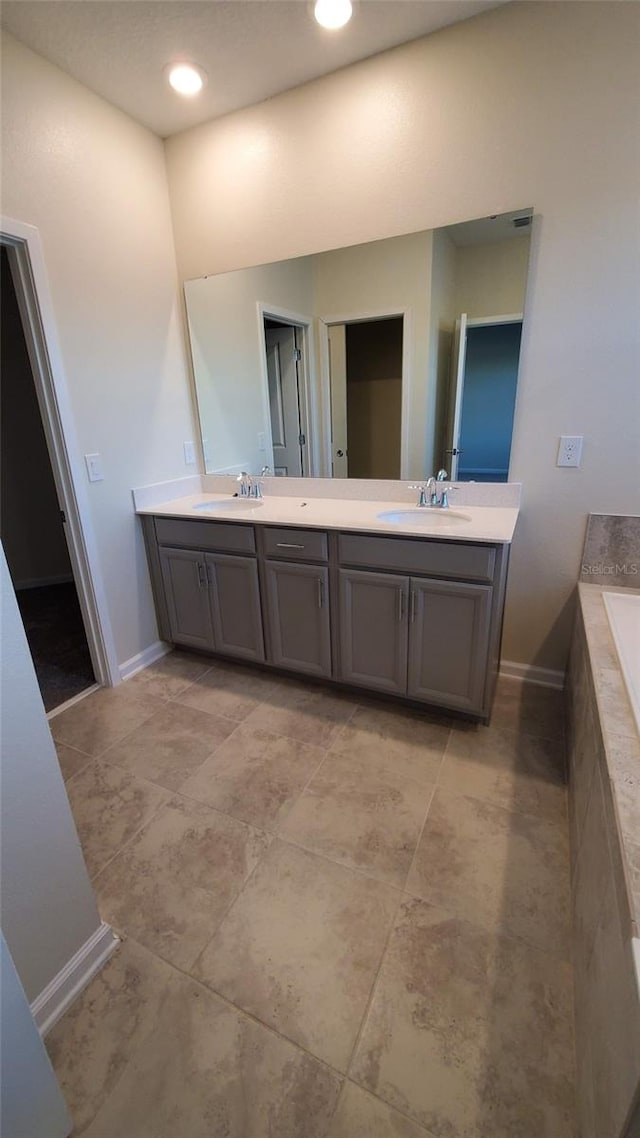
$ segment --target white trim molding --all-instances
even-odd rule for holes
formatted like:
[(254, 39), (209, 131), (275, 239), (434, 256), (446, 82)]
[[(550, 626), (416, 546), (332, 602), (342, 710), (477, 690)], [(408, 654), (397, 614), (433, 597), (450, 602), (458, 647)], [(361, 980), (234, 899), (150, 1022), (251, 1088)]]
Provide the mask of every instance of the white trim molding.
[(502, 677), (517, 679), (529, 683), (558, 690), (563, 690), (565, 683), (565, 672), (506, 660), (501, 660), (499, 672)]
[(120, 678), (125, 681), (129, 679), (139, 672), (167, 654), (172, 650), (172, 646), (166, 642), (158, 640), (150, 645), (141, 652), (132, 657), (123, 663), (120, 667)]
[(109, 925), (103, 922), (98, 928), (59, 972), (32, 1003), (30, 1009), (41, 1036), (45, 1036), (66, 1011), (75, 999), (106, 962), (120, 942)]
[(30, 360), (37, 397), (59, 503), (64, 513), (64, 529), (95, 676), (100, 684), (115, 685), (121, 681), (100, 565), (97, 543), (93, 531), (86, 485), (86, 476), (75, 434), (74, 422), (61, 349), (59, 344), (52, 300), (39, 232), (34, 226), (2, 216), (0, 220), (0, 245), (7, 249)]

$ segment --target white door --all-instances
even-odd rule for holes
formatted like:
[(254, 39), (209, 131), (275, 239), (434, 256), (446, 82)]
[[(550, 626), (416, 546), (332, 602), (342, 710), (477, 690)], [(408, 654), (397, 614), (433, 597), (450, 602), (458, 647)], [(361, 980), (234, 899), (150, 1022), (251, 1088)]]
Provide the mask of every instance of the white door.
[(72, 1123), (46, 1051), (30, 1011), (28, 1003), (3, 935), (0, 932), (0, 984), (2, 992), (1, 1021), (2, 1048), (0, 1070), (0, 1132), (4, 1138), (64, 1138), (71, 1133)]
[(454, 481), (457, 477), (460, 451), (459, 447), (464, 387), (467, 339), (467, 329), (468, 317), (464, 312), (456, 322), (452, 359), (450, 395), (447, 438), (448, 445), (445, 451), (445, 464), (449, 471), (449, 476)]
[(298, 382), (298, 352), (295, 341), (295, 328), (283, 325), (280, 329), (265, 329), (267, 369), (274, 469), (275, 475), (301, 477), (303, 472)]
[(333, 477), (348, 477), (347, 426), (347, 377), (346, 354), (346, 328), (344, 324), (337, 324), (328, 326), (332, 442), (331, 453)]

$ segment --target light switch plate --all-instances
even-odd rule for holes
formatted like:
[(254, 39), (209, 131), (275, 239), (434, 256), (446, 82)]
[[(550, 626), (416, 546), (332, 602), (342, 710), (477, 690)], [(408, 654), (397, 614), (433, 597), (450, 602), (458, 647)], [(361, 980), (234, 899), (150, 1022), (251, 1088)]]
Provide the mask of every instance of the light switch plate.
[(583, 440), (583, 436), (560, 436), (557, 460), (557, 467), (579, 467), (581, 462)]
[(265, 445), (265, 436), (264, 432), (258, 432), (258, 449), (260, 452), (264, 452), (266, 448)]
[(93, 454), (85, 454), (85, 461), (90, 482), (97, 482), (104, 479), (104, 474), (101, 455), (98, 452)]
[(191, 465), (196, 463), (196, 458), (195, 449), (193, 441), (184, 441), (183, 445), (184, 451), (184, 460), (186, 465)]

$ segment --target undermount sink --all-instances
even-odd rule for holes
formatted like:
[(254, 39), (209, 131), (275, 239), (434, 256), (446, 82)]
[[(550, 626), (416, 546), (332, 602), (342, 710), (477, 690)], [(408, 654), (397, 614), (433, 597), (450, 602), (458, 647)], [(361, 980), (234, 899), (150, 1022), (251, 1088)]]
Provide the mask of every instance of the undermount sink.
[(390, 524), (411, 526), (418, 525), (431, 529), (441, 526), (464, 524), (472, 521), (471, 516), (460, 511), (449, 508), (444, 510), (425, 507), (416, 507), (403, 510), (389, 510), (377, 514), (378, 520), (386, 522)]
[(262, 500), (234, 497), (218, 500), (210, 500), (195, 504), (192, 509), (199, 511), (210, 511), (214, 512), (229, 511), (236, 511), (253, 510), (263, 505)]

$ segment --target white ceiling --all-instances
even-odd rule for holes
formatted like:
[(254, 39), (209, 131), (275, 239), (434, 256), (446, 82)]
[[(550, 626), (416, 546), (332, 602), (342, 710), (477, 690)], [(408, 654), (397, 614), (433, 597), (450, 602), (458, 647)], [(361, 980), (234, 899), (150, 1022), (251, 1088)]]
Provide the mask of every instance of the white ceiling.
[[(312, 4), (302, 0), (2, 0), (1, 23), (22, 42), (163, 137), (265, 99), (354, 62), (500, 5), (506, 0), (357, 0), (351, 22), (344, 28), (333, 32), (321, 28), (312, 17)], [(180, 58), (199, 63), (208, 73), (208, 84), (202, 94), (192, 101), (179, 97), (167, 85), (163, 73), (166, 64)]]

